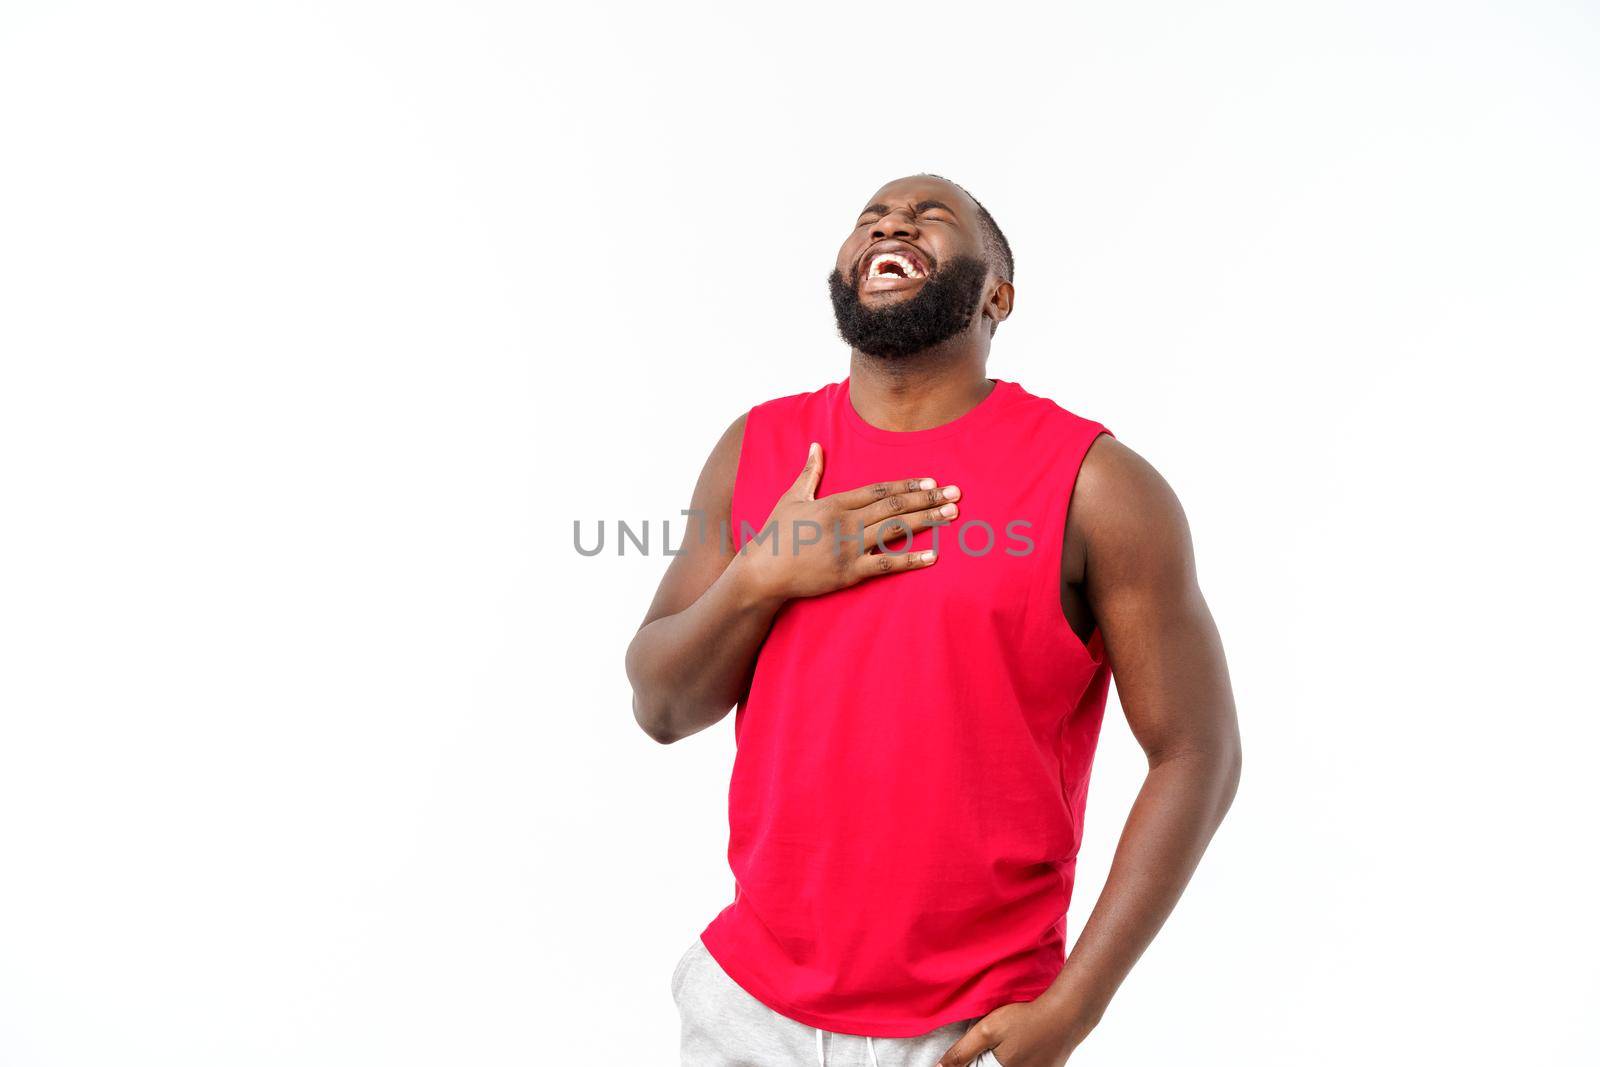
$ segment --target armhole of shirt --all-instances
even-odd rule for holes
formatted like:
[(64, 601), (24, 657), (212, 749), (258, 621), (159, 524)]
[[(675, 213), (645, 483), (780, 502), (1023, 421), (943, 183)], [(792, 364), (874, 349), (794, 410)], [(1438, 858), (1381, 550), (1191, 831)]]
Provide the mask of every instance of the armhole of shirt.
[(1101, 436), (1114, 436), (1109, 429), (1099, 423), (1074, 417), (1078, 423), (1068, 438), (1054, 475), (1059, 488), (1053, 493), (1037, 551), (1043, 556), (1036, 570), (1040, 587), (1036, 594), (1053, 627), (1059, 629), (1063, 639), (1091, 661), (1098, 662), (1101, 658), (1098, 622), (1086, 641), (1075, 632), (1061, 604), (1064, 547), (1071, 503), (1079, 473), (1090, 449)]
[(762, 403), (749, 409), (746, 413), (732, 491), (730, 495), (729, 533), (732, 550), (736, 555), (744, 543), (741, 522), (749, 521), (753, 529), (760, 519), (749, 520), (747, 498), (750, 483), (754, 475), (753, 468), (754, 439), (763, 420)]

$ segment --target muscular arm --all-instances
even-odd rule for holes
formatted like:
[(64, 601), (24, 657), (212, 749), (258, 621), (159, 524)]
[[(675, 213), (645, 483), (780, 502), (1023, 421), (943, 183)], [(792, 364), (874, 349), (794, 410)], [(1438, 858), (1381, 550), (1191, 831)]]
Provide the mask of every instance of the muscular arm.
[[(782, 605), (792, 598), (824, 595), (866, 580), (877, 580), (935, 564), (934, 551), (885, 553), (875, 546), (955, 517), (959, 488), (939, 485), (930, 477), (911, 477), (879, 482), (817, 498), (824, 462), (822, 447), (813, 441), (792, 485), (779, 496), (762, 528), (775, 531), (772, 553), (733, 552), (731, 531), (724, 537), (744, 431), (743, 416), (724, 433), (703, 470), (691, 503), (698, 520), (664, 577), (645, 620), (628, 649), (625, 667), (633, 687), (635, 719), (651, 737), (666, 744), (698, 731), (721, 719), (748, 689), (758, 651)], [(832, 536), (801, 540), (791, 530), (831, 531)]]
[(1081, 553), (1068, 566), (1081, 566), (1079, 587), (1101, 628), (1124, 711), (1150, 767), (1126, 823), (1103, 890), (1056, 983), (1044, 995), (1073, 1025), (1078, 1040), (1097, 1022), (1113, 994), (1171, 912), (1234, 797), (1241, 766), (1241, 747), (1227, 668), (1218, 632), (1198, 585), (1189, 530), (1181, 506), (1168, 485), (1148, 463), (1112, 438), (1101, 437), (1085, 460), (1070, 512), (1077, 528), (1069, 532), (1069, 547)]
[(1150, 465), (1111, 437), (1102, 435), (1087, 455), (1073, 495), (1063, 558), (1064, 608), (1080, 634), (1099, 624), (1127, 719), (1148, 760), (1148, 772), (1122, 833), (1104, 889), (1056, 981), (1034, 1001), (1003, 1006), (979, 1022), (940, 1061), (941, 1067), (965, 1067), (985, 1048), (1009, 1067), (1060, 1067), (1100, 1019), (1111, 998), (1171, 912), (1233, 798), (1240, 772), (1241, 750), (1230, 684), (1219, 636), (1197, 582), (1188, 524), (1172, 490)]
[(759, 595), (730, 563), (736, 559), (727, 526), (744, 427), (743, 415), (726, 430), (708, 458), (692, 496), (689, 524), (680, 555), (673, 558), (626, 656), (626, 672), (632, 685), (634, 717), (649, 736), (662, 743), (673, 742), (718, 722), (738, 702), (747, 687), (755, 658), (782, 601)]

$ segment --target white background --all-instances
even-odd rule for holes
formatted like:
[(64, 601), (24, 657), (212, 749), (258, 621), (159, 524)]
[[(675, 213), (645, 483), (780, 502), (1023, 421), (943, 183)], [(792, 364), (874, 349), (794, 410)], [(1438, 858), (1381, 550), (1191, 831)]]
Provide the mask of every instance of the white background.
[[(1017, 312), (998, 334), (990, 371), (1107, 424), (1165, 473), (1185, 502), (1233, 670), (1247, 750), (1243, 790), (1190, 892), (1073, 1064), (1585, 1064), (1600, 1056), (1596, 1029), (1593, 367), (1600, 260), (1600, 15), (1591, 3), (1257, 2), (793, 7), (705, 5), (7, 3), (0, 14), (0, 1061), (9, 1066), (675, 1063), (670, 967), (733, 891), (723, 854), (733, 720), (665, 749), (634, 726), (621, 659), (665, 560), (576, 555), (571, 523), (672, 518), (724, 425), (753, 403), (844, 377), (823, 280), (858, 208), (882, 181), (926, 169), (960, 180), (992, 209), (1017, 250)], [(1079, 931), (1144, 768), (1115, 704), (1101, 745), (1070, 933)]]

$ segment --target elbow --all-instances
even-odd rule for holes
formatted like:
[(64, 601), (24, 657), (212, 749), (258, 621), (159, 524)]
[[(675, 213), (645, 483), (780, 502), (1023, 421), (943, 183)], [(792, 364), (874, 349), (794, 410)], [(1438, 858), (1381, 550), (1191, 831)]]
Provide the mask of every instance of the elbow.
[(644, 667), (631, 650), (627, 662), (627, 673), (632, 689), (632, 709), (636, 724), (653, 740), (660, 744), (671, 744), (702, 730), (719, 720), (737, 700), (732, 698), (724, 701), (705, 693), (702, 687), (662, 678)]
[(685, 734), (674, 726), (672, 717), (666, 708), (641, 699), (636, 690), (632, 701), (634, 718), (645, 734), (658, 743), (664, 745), (679, 741)]
[(637, 636), (627, 650), (624, 661), (624, 669), (632, 690), (631, 702), (634, 719), (647, 736), (661, 744), (669, 744), (683, 737), (681, 732), (673, 729), (672, 716), (666, 702), (650, 695), (657, 687), (647, 685), (640, 661), (641, 650)]
[(1236, 734), (1221, 756), (1218, 775), (1219, 795), (1217, 819), (1219, 823), (1231, 807), (1238, 790), (1242, 773), (1242, 746)]

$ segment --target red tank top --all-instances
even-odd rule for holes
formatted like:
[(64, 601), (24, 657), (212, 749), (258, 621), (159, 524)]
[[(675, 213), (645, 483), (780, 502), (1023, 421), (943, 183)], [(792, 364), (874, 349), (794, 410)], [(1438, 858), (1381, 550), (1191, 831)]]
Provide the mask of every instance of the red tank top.
[(960, 515), (947, 526), (917, 533), (911, 549), (938, 547), (936, 564), (783, 605), (758, 656), (750, 689), (735, 716), (736, 753), (729, 794), (729, 861), (735, 880), (735, 898), (700, 934), (706, 949), (737, 984), (783, 1016), (832, 1032), (887, 1037), (911, 1036), (1041, 994), (1065, 963), (1065, 927), (1091, 764), (1110, 672), (1098, 629), (1085, 645), (1071, 629), (1060, 604), (1060, 559), (1068, 506), (1081, 461), (1103, 427), (1001, 380), (982, 401), (952, 423), (900, 433), (871, 426), (852, 407), (846, 381), (757, 405), (747, 416), (732, 502), (734, 545), (759, 534), (777, 498), (791, 487), (814, 440), (825, 453), (818, 497), (878, 481), (925, 476), (961, 487)]

